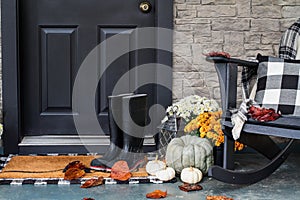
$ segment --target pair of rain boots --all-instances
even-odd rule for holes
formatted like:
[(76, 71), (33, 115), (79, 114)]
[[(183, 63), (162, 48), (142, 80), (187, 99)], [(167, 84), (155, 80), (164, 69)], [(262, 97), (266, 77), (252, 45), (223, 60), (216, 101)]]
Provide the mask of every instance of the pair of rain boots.
[(103, 171), (109, 171), (116, 161), (122, 160), (126, 161), (131, 171), (137, 170), (139, 166), (143, 165), (145, 161), (144, 158), (143, 150), (144, 132), (146, 123), (147, 105), (147, 94), (140, 94), (134, 95), (130, 93), (128, 94), (124, 94), (113, 96), (108, 96), (108, 116), (109, 120), (110, 140), (110, 144), (109, 148), (105, 154), (100, 158), (92, 160), (91, 165), (91, 169)]

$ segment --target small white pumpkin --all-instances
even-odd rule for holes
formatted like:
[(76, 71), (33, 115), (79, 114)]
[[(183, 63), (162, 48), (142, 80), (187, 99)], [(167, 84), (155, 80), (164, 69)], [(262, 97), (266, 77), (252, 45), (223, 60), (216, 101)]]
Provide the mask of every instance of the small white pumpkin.
[(156, 174), (156, 172), (163, 170), (166, 168), (166, 163), (162, 161), (158, 160), (158, 156), (156, 156), (156, 159), (152, 161), (149, 161), (146, 165), (146, 172), (151, 175), (155, 176)]
[(180, 175), (182, 182), (183, 182), (191, 184), (194, 184), (200, 182), (202, 179), (203, 175), (201, 171), (199, 169), (191, 167), (187, 167), (189, 168), (184, 168), (181, 173), (181, 177)]
[(175, 176), (175, 170), (173, 168), (169, 167), (166, 168), (166, 169), (156, 172), (156, 176), (159, 180), (163, 181), (167, 181), (172, 180)]

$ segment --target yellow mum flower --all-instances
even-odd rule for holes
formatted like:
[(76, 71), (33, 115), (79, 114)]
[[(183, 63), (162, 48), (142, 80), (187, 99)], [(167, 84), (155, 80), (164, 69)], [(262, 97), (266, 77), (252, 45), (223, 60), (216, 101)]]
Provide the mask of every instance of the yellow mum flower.
[(200, 137), (203, 138), (206, 136), (206, 133), (200, 133)]
[(217, 121), (214, 117), (210, 117), (209, 120), (210, 122), (215, 124), (216, 122), (217, 124)]
[(205, 123), (205, 126), (210, 126), (210, 124), (211, 124), (209, 120), (208, 119)]
[(206, 112), (204, 113), (203, 114), (203, 118), (208, 119), (210, 116), (210, 114)]
[(208, 126), (202, 126), (200, 129), (200, 133), (206, 132), (204, 133), (206, 133), (212, 129)]
[(221, 131), (223, 130), (219, 130), (218, 129), (217, 134), (221, 136), (222, 135), (223, 135), (225, 134)]
[(215, 146), (220, 146), (222, 144), (220, 142), (216, 141), (215, 144)]
[(213, 138), (214, 134), (213, 132), (209, 131), (208, 131), (206, 135), (207, 135), (207, 138)]
[(217, 131), (221, 131), (221, 125), (219, 124), (215, 124), (213, 128), (215, 130), (213, 131), (219, 132)]
[(219, 136), (217, 141), (221, 142), (219, 143), (224, 143), (224, 136)]
[(239, 145), (237, 149), (240, 151), (244, 148), (244, 144), (240, 143), (239, 144)]
[(206, 119), (202, 119), (199, 121), (199, 125), (202, 126), (206, 125)]

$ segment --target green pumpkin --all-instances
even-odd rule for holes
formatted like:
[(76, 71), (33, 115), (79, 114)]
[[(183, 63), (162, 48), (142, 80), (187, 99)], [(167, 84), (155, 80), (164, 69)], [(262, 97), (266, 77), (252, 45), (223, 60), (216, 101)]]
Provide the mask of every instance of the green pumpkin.
[(207, 173), (209, 168), (213, 163), (213, 147), (211, 143), (208, 139), (204, 138), (197, 137), (197, 136), (186, 135), (179, 138), (175, 138), (171, 140), (167, 147), (166, 156), (166, 162), (167, 166), (174, 168), (177, 173), (179, 173), (185, 168), (190, 167), (194, 167), (200, 169), (203, 174)]

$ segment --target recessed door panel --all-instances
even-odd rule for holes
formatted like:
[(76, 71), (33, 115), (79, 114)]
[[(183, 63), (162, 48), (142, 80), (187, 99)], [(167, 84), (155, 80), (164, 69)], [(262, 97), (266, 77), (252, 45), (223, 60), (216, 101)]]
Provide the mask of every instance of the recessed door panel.
[(41, 101), (42, 108), (41, 109), (41, 115), (55, 114), (66, 115), (72, 114), (72, 85), (74, 81), (72, 75), (75, 70), (76, 60), (77, 38), (77, 31), (76, 27), (72, 28), (68, 27), (40, 27), (40, 47), (41, 73), (40, 77), (41, 83), (41, 92), (42, 96)]
[[(107, 45), (101, 45), (99, 59), (100, 57), (100, 73), (102, 74), (99, 85), (99, 115), (107, 113), (107, 107), (108, 103), (107, 100), (107, 96), (111, 95), (115, 85), (120, 78), (133, 67), (137, 65), (137, 54), (134, 52), (128, 52), (136, 46), (136, 36), (132, 34), (134, 34), (134, 27), (126, 27), (118, 28), (116, 27), (104, 28), (99, 27), (100, 41), (104, 41), (112, 37), (118, 37), (118, 41), (122, 39), (122, 43), (114, 44), (109, 46)], [(107, 58), (108, 53), (114, 52), (114, 48), (120, 48), (124, 49), (127, 53), (121, 56), (112, 63), (108, 63)], [(136, 80), (136, 77), (131, 77), (130, 79), (131, 81), (122, 86), (125, 88), (124, 92), (132, 92), (134, 89), (131, 82), (133, 81)]]

